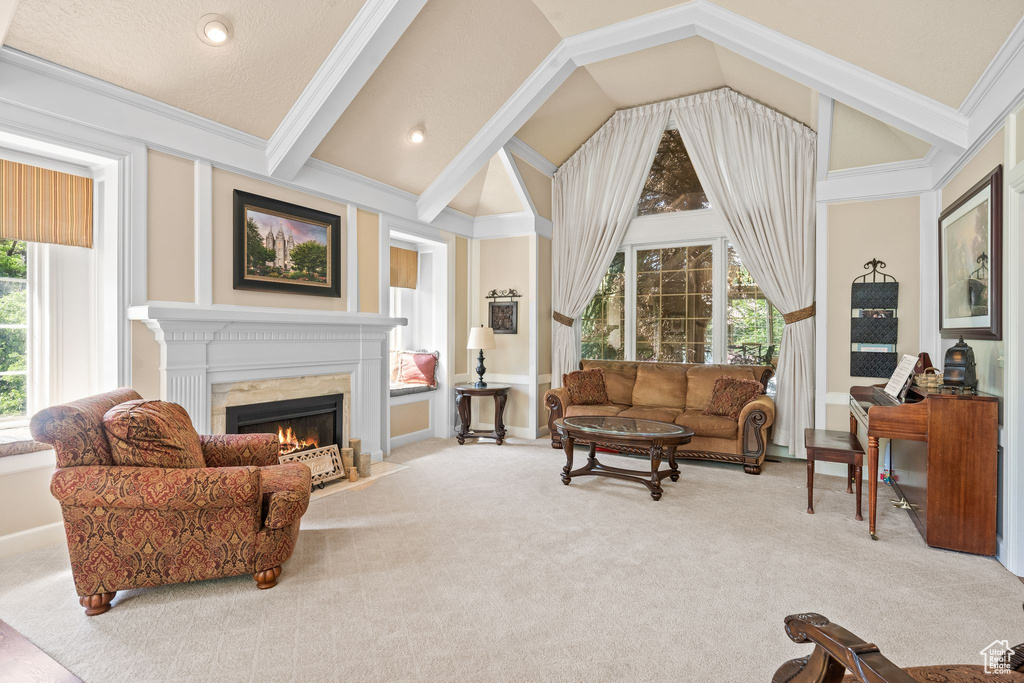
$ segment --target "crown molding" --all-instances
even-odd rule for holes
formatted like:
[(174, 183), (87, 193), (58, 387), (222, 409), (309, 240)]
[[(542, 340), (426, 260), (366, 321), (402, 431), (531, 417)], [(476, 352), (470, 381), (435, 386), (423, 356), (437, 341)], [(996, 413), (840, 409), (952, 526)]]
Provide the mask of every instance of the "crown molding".
[[(1003, 81), (1008, 77), (1017, 83), (1021, 83), (1021, 54), (1024, 47), (1024, 18), (1022, 18), (1013, 29), (1001, 47), (964, 100), (959, 109), (965, 115), (972, 116), (987, 99), (993, 96), (993, 91), (999, 89)], [(1002, 91), (1007, 95), (1011, 96), (1015, 91)]]
[(486, 162), (499, 150), (577, 67), (698, 35), (790, 78), (942, 148), (960, 153), (971, 143), (967, 117), (952, 108), (895, 83), (719, 7), (706, 0), (693, 1), (565, 38), (561, 41), (420, 196), (417, 203), (419, 219), (430, 222)]
[(483, 240), (536, 234), (548, 239), (552, 238), (552, 223), (547, 219), (535, 215), (527, 211), (475, 217), (473, 231), (474, 239)]
[[(290, 182), (267, 175), (265, 140), (111, 84), (4, 46), (0, 51), (0, 102), (12, 108), (4, 119), (32, 119), (33, 127), (51, 130), (56, 135), (65, 135), (63, 121), (80, 124), (105, 134), (104, 139), (120, 149), (135, 140), (150, 148), (194, 160), (208, 160), (216, 167), (341, 203), (350, 204), (376, 212), (395, 214), (417, 222), (416, 195), (316, 159), (309, 159)], [(472, 230), (472, 217), (446, 207), (437, 218), (434, 225), (462, 234)]]
[(513, 136), (505, 145), (506, 149), (519, 158), (537, 170), (552, 178), (558, 167), (555, 164), (517, 137)]
[(266, 147), (269, 175), (291, 180), (309, 158), (424, 6), (427, 0), (367, 0), (272, 135)]

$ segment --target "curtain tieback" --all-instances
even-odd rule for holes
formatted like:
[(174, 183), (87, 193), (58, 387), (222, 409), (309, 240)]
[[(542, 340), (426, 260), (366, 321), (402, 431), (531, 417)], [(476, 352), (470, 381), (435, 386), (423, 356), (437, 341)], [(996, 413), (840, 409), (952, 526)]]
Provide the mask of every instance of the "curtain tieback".
[(813, 317), (815, 314), (816, 302), (813, 302), (811, 305), (793, 312), (785, 314), (783, 314), (783, 317), (785, 324), (791, 324)]
[(565, 326), (569, 327), (573, 327), (575, 320), (572, 318), (556, 311), (553, 310), (552, 317), (556, 322), (560, 323)]

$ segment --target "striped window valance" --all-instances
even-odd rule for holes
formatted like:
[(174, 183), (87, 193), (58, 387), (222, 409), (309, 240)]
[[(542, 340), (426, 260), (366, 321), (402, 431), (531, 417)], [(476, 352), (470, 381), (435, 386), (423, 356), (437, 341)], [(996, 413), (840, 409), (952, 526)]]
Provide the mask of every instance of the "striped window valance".
[(48, 243), (91, 248), (93, 241), (93, 179), (0, 159), (0, 239), (11, 239), (23, 241)]

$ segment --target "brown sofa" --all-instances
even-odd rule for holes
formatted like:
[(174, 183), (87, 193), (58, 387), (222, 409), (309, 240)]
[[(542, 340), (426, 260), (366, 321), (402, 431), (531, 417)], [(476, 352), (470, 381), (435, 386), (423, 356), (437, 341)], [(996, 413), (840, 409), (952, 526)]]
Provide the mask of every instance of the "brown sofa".
[(583, 360), (580, 369), (603, 369), (610, 405), (572, 405), (564, 388), (550, 389), (545, 396), (545, 404), (549, 410), (549, 426), (553, 448), (562, 449), (562, 441), (552, 425), (557, 418), (577, 416), (618, 416), (649, 419), (684, 425), (696, 432), (690, 443), (677, 451), (677, 457), (741, 463), (748, 474), (759, 474), (768, 442), (768, 431), (774, 421), (775, 409), (773, 400), (764, 394), (744, 406), (737, 421), (724, 417), (702, 415), (711, 397), (716, 378), (725, 377), (758, 380), (764, 388), (775, 372), (771, 366), (704, 365), (673, 363)]

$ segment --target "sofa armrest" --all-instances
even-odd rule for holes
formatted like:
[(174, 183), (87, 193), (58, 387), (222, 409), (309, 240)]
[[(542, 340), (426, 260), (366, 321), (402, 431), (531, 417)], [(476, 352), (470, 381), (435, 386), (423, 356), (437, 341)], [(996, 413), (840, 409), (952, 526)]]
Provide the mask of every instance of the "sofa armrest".
[(119, 508), (181, 510), (208, 508), (256, 506), (260, 498), (260, 471), (258, 467), (178, 468), (99, 466), (82, 466), (57, 469), (52, 476), (50, 489), (53, 496), (64, 506), (96, 508)]
[(764, 454), (768, 443), (767, 432), (774, 421), (775, 413), (774, 401), (766, 395), (761, 395), (746, 404), (739, 414), (738, 422), (739, 426), (737, 437), (739, 439), (740, 453), (747, 456), (760, 456)]
[(208, 467), (267, 466), (278, 464), (280, 444), (276, 434), (231, 434), (229, 435), (204, 435), (199, 437), (205, 462)]
[(548, 426), (553, 448), (562, 448), (561, 439), (554, 427), (554, 422), (565, 415), (565, 410), (571, 403), (568, 391), (563, 387), (560, 387), (547, 390), (544, 398), (544, 402), (549, 411), (548, 422)]

